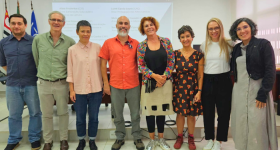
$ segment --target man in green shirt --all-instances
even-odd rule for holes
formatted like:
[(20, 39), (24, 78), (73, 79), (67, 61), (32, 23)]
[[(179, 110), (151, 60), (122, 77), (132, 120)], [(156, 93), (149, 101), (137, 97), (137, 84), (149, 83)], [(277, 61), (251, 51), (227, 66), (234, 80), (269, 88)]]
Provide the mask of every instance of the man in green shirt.
[(68, 83), (66, 82), (67, 72), (67, 62), (68, 48), (76, 43), (72, 38), (67, 36), (62, 33), (62, 29), (65, 24), (65, 16), (61, 13), (57, 11), (52, 11), (49, 15), (50, 32), (38, 35), (34, 38), (32, 46), (32, 51), (36, 66), (38, 71), (37, 74), (38, 79), (37, 84), (38, 90), (41, 106), (42, 114), (43, 132), (43, 136), (45, 143), (43, 150), (51, 150), (53, 141), (52, 142), (53, 132), (53, 109), (54, 101), (56, 101), (57, 110), (57, 114), (59, 117), (59, 121), (60, 143), (61, 150), (68, 150), (69, 146), (67, 141), (68, 137), (68, 129), (69, 117), (68, 112), (69, 90)]

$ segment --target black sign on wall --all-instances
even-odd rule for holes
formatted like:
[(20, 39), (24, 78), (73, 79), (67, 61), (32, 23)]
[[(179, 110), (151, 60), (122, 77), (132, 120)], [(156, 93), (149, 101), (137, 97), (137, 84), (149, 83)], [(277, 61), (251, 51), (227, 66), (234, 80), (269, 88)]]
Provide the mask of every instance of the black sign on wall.
[(200, 47), (202, 45), (198, 44), (200, 45), (193, 45), (193, 48), (199, 52), (201, 52)]

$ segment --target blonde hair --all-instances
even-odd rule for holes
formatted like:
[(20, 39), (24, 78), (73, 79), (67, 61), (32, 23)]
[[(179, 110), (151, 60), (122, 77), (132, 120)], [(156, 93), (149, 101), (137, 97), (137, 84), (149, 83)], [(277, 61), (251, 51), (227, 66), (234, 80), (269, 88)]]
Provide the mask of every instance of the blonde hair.
[(220, 57), (223, 51), (224, 52), (226, 57), (227, 62), (231, 61), (230, 60), (230, 55), (228, 49), (229, 47), (232, 48), (232, 44), (231, 46), (228, 42), (229, 40), (224, 37), (224, 30), (223, 25), (220, 19), (216, 18), (211, 18), (208, 22), (206, 28), (206, 32), (205, 49), (205, 55), (207, 55), (208, 49), (208, 44), (209, 46), (212, 42), (211, 36), (209, 35), (208, 26), (210, 22), (215, 22), (219, 25), (220, 29), (219, 43), (220, 49), (221, 47), (220, 52)]

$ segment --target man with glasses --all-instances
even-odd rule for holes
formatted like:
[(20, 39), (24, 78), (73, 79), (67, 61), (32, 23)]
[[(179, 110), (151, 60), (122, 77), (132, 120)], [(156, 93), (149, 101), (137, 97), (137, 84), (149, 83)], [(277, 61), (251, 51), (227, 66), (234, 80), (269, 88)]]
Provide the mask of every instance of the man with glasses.
[(61, 13), (57, 11), (54, 11), (49, 14), (49, 18), (50, 32), (38, 35), (34, 39), (32, 46), (33, 55), (38, 71), (37, 75), (38, 79), (37, 83), (39, 96), (41, 104), (42, 115), (43, 131), (43, 136), (45, 143), (43, 150), (51, 150), (53, 143), (52, 139), (53, 135), (53, 105), (56, 100), (57, 114), (59, 117), (60, 146), (60, 150), (68, 150), (69, 146), (67, 141), (68, 137), (68, 129), (69, 117), (68, 112), (69, 90), (68, 83), (66, 82), (67, 72), (67, 56), (69, 47), (75, 44), (75, 41), (71, 38), (67, 36), (62, 33), (62, 29), (65, 24), (65, 16)]
[(28, 133), (29, 140), (31, 144), (32, 150), (39, 150), (41, 146), (40, 142), (42, 125), (41, 118), (40, 102), (39, 100), (36, 83), (37, 79), (36, 75), (37, 71), (35, 65), (32, 54), (32, 46), (33, 37), (27, 34), (25, 31), (27, 27), (27, 22), (23, 15), (18, 14), (10, 15), (9, 21), (12, 34), (0, 41), (0, 66), (7, 71), (8, 78), (6, 84), (6, 95), (7, 105), (9, 112), (9, 116), (8, 120), (9, 126), (9, 134), (8, 143), (5, 150), (13, 150), (18, 147), (20, 142), (22, 138), (21, 132), (22, 128), (22, 115), (24, 107), (24, 102), (27, 105), (29, 113), (29, 122)]

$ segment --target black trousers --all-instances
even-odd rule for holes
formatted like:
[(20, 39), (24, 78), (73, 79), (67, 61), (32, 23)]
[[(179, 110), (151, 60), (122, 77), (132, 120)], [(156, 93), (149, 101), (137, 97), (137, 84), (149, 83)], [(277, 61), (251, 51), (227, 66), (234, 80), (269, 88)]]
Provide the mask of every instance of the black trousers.
[(202, 96), (203, 114), (205, 133), (205, 139), (207, 140), (211, 140), (209, 139), (215, 140), (215, 106), (217, 109), (218, 116), (217, 121), (218, 121), (217, 134), (216, 140), (219, 141), (227, 141), (228, 137), (228, 132), (230, 116), (231, 108), (232, 87), (233, 87), (231, 79), (229, 73), (223, 73), (221, 74), (204, 74), (204, 79), (203, 83)]
[[(158, 131), (158, 133), (163, 133), (164, 131), (165, 120), (165, 116), (156, 116), (150, 115), (152, 116), (146, 116), (146, 120), (148, 129), (148, 132), (151, 133), (155, 132), (155, 120), (156, 120)], [(165, 111), (167, 109), (168, 105), (164, 104), (163, 107), (163, 111)], [(152, 110), (156, 110), (157, 108), (153, 106), (152, 105)]]
[(155, 132), (155, 120), (156, 120), (158, 131), (158, 133), (163, 133), (164, 131), (165, 120), (165, 116), (146, 116), (146, 120), (148, 129), (148, 132), (151, 133)]

